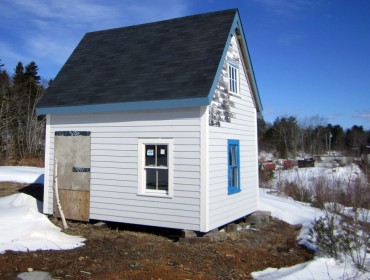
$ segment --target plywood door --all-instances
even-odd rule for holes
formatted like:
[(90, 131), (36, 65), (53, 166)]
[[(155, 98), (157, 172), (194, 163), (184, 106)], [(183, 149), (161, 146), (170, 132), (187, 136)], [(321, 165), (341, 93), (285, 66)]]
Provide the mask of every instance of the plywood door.
[[(89, 221), (90, 195), (90, 179), (91, 157), (91, 143), (90, 132), (84, 131), (56, 131), (55, 136), (54, 148), (55, 154), (55, 162), (57, 162), (58, 187), (60, 200), (62, 208), (67, 219), (86, 221)], [(58, 216), (58, 214), (54, 196), (54, 215)]]

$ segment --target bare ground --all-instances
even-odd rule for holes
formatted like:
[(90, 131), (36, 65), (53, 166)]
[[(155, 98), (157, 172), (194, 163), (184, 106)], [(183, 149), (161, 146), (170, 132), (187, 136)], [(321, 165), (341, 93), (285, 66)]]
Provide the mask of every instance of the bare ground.
[[(216, 241), (211, 242), (208, 238), (193, 240), (189, 242), (179, 242), (180, 231), (148, 227), (108, 223), (106, 227), (97, 227), (92, 223), (69, 222), (70, 229), (66, 230), (68, 234), (84, 236), (87, 240), (85, 246), (73, 250), (53, 251), (18, 252), (8, 251), (0, 255), (0, 279), (15, 279), (18, 274), (25, 271), (29, 268), (49, 272), (55, 279), (251, 279), (250, 273), (270, 267), (278, 267), (291, 266), (312, 259), (313, 254), (297, 244), (296, 238), (300, 228), (278, 220), (274, 220), (270, 223), (256, 228), (246, 229), (231, 233), (219, 233)], [(20, 191), (26, 191), (30, 194), (42, 193), (42, 186), (38, 185), (29, 186), (10, 183), (0, 183), (0, 197)], [(50, 217), (52, 222), (61, 227), (60, 221)]]

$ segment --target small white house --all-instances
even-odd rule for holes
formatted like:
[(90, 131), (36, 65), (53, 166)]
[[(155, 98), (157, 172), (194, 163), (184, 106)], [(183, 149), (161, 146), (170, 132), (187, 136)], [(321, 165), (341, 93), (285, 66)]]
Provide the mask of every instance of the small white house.
[(233, 9), (134, 26), (88, 33), (83, 38), (63, 67), (38, 105), (37, 113), (47, 115), (45, 158), (44, 214), (52, 214), (55, 208), (53, 191), (54, 177), (57, 170), (61, 203), (67, 218), (87, 221), (91, 219), (207, 232), (258, 210), (257, 117), (262, 114), (262, 108), (251, 62), (238, 10)]

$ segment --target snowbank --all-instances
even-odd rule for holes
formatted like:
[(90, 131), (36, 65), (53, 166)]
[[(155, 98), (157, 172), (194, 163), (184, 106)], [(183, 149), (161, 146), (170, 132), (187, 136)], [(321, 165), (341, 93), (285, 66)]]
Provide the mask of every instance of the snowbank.
[[(362, 273), (355, 269), (352, 264), (344, 262), (341, 263), (331, 258), (316, 257), (314, 260), (291, 267), (278, 269), (274, 268), (268, 268), (262, 271), (254, 272), (251, 275), (256, 279), (286, 279), (284, 280), (309, 279), (315, 280), (326, 279), (336, 280), (343, 279), (356, 279), (361, 280), (370, 279), (370, 273)], [(314, 208), (305, 203), (295, 201), (292, 199), (269, 194), (267, 189), (260, 189), (260, 194), (259, 209), (271, 211), (272, 215), (291, 224), (302, 224), (302, 228), (298, 238), (300, 243), (314, 250), (316, 249), (310, 241), (309, 235), (309, 231), (315, 218), (318, 218), (324, 214), (320, 209)]]
[(292, 199), (269, 194), (267, 189), (260, 189), (260, 194), (259, 209), (269, 211), (271, 211), (273, 217), (275, 217), (288, 223), (294, 225), (298, 224), (302, 224), (302, 228), (299, 237), (298, 235), (299, 243), (313, 250), (317, 249), (309, 241), (309, 230), (312, 226), (312, 222), (320, 217), (324, 215), (324, 214), (320, 209), (311, 207), (309, 204), (296, 201)]
[(0, 182), (8, 182), (27, 183), (32, 184), (30, 183), (44, 184), (44, 168), (31, 167), (21, 166), (0, 166)]
[(46, 216), (38, 212), (36, 199), (26, 194), (22, 193), (0, 198), (0, 253), (4, 253), (5, 250), (22, 251), (49, 250), (60, 250), (71, 249), (82, 246), (85, 239), (80, 237), (72, 236), (62, 233), (60, 228), (51, 223)]
[(354, 269), (347, 263), (341, 263), (332, 258), (316, 258), (312, 261), (301, 264), (296, 265), (291, 267), (278, 269), (274, 268), (268, 268), (263, 271), (255, 272), (252, 273), (252, 277), (259, 280), (275, 279), (294, 280), (300, 279), (311, 280), (326, 280), (353, 279), (362, 280), (369, 279), (370, 274), (366, 274), (360, 273)]

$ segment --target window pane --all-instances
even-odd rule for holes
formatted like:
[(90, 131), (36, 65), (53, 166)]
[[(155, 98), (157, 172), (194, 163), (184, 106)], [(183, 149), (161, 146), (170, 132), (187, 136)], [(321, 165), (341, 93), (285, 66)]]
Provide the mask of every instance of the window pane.
[(157, 166), (167, 166), (168, 164), (168, 159), (167, 155), (168, 153), (167, 149), (167, 145), (158, 145), (157, 148)]
[(157, 170), (155, 169), (146, 169), (146, 188), (149, 189), (153, 190), (157, 189), (156, 184), (157, 180), (156, 178), (157, 174)]
[(235, 185), (234, 169), (235, 168), (231, 168), (229, 169), (230, 175), (229, 173), (230, 179), (230, 187), (234, 187)]
[(236, 168), (233, 168), (233, 178), (234, 182), (233, 187), (234, 185), (237, 189), (238, 187), (238, 167), (234, 167)]
[(233, 150), (232, 148), (233, 154), (233, 165), (237, 166), (237, 146), (233, 146)]
[(237, 93), (238, 93), (237, 80), (236, 75), (236, 71), (235, 74), (235, 80), (234, 84), (235, 84), (234, 88), (234, 92)]
[(168, 170), (166, 169), (158, 169), (158, 188), (159, 190), (163, 190), (168, 191)]
[(237, 188), (238, 188), (238, 167), (232, 167), (229, 169), (230, 175), (229, 173), (230, 179), (230, 187)]
[(148, 166), (155, 166), (155, 145), (145, 145), (145, 165)]
[(232, 166), (236, 166), (237, 164), (237, 147), (235, 145), (231, 145), (229, 149), (229, 165)]
[(231, 166), (232, 164), (232, 151), (231, 147), (233, 146), (230, 146), (229, 149), (229, 159), (228, 157), (229, 161), (228, 165)]

